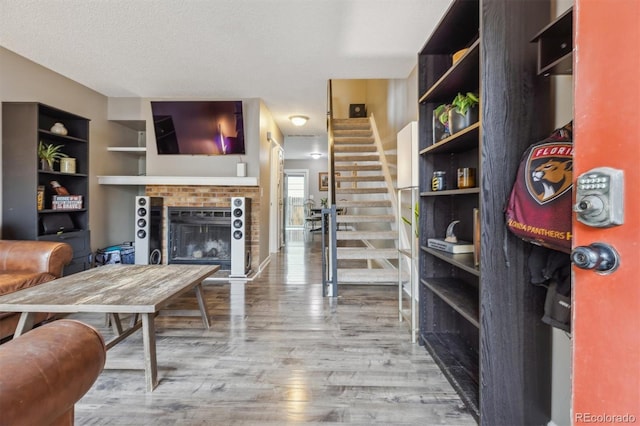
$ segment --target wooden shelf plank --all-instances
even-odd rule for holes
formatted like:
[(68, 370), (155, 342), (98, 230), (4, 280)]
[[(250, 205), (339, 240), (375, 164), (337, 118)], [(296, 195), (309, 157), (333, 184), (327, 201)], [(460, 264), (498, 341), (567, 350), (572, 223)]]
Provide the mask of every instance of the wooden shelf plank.
[(459, 189), (446, 190), (436, 191), (432, 191), (420, 192), (420, 196), (426, 197), (437, 196), (461, 195), (475, 194), (479, 194), (480, 190), (477, 186), (473, 188)]
[(480, 269), (474, 266), (473, 253), (453, 254), (423, 246), (421, 246), (421, 250), (442, 260), (451, 264), (472, 274), (478, 276), (480, 275)]
[(420, 151), (421, 155), (427, 154), (446, 153), (454, 153), (466, 151), (478, 147), (480, 122), (478, 122), (436, 143), (425, 148)]
[(420, 282), (468, 321), (479, 329), (479, 302), (477, 290), (463, 281), (453, 278), (422, 278)]
[(419, 98), (419, 103), (424, 103), (428, 102), (437, 103), (450, 103), (458, 92), (475, 91), (479, 89), (479, 40), (476, 40), (470, 47), (468, 52), (457, 62), (434, 84)]

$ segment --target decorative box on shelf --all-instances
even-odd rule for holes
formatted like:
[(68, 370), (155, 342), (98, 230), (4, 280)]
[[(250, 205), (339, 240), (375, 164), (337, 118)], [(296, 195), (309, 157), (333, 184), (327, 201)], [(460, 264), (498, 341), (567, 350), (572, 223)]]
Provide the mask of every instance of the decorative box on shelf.
[(83, 209), (83, 196), (79, 195), (67, 195), (63, 196), (59, 195), (53, 195), (52, 202), (52, 210), (64, 210)]
[(427, 247), (432, 248), (454, 254), (467, 253), (472, 253), (474, 249), (473, 243), (464, 241), (449, 242), (444, 239), (430, 238), (429, 237)]

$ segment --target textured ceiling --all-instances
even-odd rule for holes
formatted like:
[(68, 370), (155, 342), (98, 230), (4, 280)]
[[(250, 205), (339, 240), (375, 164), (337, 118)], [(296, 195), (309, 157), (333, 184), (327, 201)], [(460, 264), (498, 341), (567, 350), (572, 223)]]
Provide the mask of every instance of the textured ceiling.
[[(367, 79), (406, 78), (415, 65), (418, 51), (451, 0), (92, 0), (0, 0), (0, 45), (37, 63), (110, 97), (165, 97), (194, 99), (262, 98), (285, 136), (285, 157), (293, 158), (309, 152), (308, 145), (326, 140), (326, 89), (328, 79)], [(293, 114), (304, 114), (312, 119), (302, 128), (292, 127), (287, 118)]]

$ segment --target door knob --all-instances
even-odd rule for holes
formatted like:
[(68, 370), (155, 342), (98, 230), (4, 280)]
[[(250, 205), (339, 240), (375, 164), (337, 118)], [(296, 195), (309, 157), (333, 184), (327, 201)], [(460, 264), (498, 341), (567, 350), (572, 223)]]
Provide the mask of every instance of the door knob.
[(579, 246), (574, 249), (571, 254), (571, 260), (576, 266), (582, 269), (593, 270), (602, 274), (607, 274), (613, 272), (619, 265), (619, 255), (612, 246), (604, 243), (593, 243), (588, 246)]

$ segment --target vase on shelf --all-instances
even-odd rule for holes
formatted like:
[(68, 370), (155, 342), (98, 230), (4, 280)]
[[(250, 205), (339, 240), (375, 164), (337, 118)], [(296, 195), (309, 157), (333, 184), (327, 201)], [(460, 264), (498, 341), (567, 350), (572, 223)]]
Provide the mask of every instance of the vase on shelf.
[(60, 171), (64, 173), (69, 173), (73, 174), (76, 173), (76, 159), (71, 157), (60, 158)]
[(432, 122), (432, 143), (435, 144), (446, 138), (450, 136), (448, 124), (444, 124), (434, 115)]
[(48, 161), (49, 160), (44, 159), (40, 159), (41, 167), (39, 168), (43, 171), (49, 172), (53, 171), (53, 164)]
[(69, 133), (68, 132), (64, 125), (60, 122), (56, 122), (51, 128), (50, 130), (52, 133), (60, 135), (65, 136)]
[(478, 121), (479, 117), (479, 110), (477, 107), (473, 107), (466, 110), (465, 114), (461, 114), (454, 109), (449, 110), (449, 123), (450, 131), (452, 135), (470, 126)]

